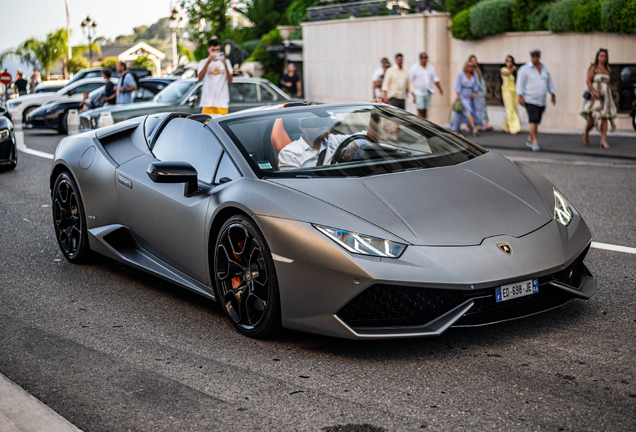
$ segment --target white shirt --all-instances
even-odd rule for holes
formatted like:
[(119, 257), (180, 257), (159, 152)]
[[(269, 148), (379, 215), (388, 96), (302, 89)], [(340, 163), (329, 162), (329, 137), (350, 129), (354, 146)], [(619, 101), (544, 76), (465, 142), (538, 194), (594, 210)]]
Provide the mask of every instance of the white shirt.
[[(377, 69), (373, 72), (372, 78), (372, 82), (374, 82), (379, 80), (383, 80), (384, 70), (382, 67)], [(374, 88), (374, 93), (376, 98), (380, 98), (381, 96), (381, 88)]]
[[(227, 71), (232, 71), (231, 63), (226, 58), (226, 69), (223, 69), (222, 61), (214, 61), (210, 62), (206, 73), (203, 79), (202, 94), (200, 105), (202, 107), (229, 108), (229, 88), (226, 75)], [(205, 65), (207, 58), (199, 62), (197, 73), (201, 71)]]
[(440, 81), (432, 65), (427, 64), (426, 68), (422, 67), (420, 63), (415, 63), (410, 70), (410, 76), (413, 88), (414, 88), (414, 93), (419, 96), (428, 94), (429, 90), (432, 88), (432, 84)]
[(407, 94), (413, 92), (409, 74), (404, 68), (400, 69), (396, 64), (387, 69), (382, 86), (382, 91), (387, 91), (387, 98), (406, 99)]
[(544, 107), (546, 106), (546, 93), (554, 94), (555, 90), (550, 73), (547, 67), (542, 64), (542, 69), (540, 74), (531, 61), (523, 65), (519, 70), (517, 75), (516, 94), (523, 96), (525, 102), (534, 105)]
[[(316, 167), (320, 152), (316, 150), (304, 141), (304, 136), (292, 142), (284, 147), (280, 152), (278, 156), (279, 170), (281, 171), (290, 169)], [(325, 157), (323, 165), (329, 165), (338, 146), (351, 135), (334, 135), (330, 133), (321, 143), (320, 151), (326, 150)]]

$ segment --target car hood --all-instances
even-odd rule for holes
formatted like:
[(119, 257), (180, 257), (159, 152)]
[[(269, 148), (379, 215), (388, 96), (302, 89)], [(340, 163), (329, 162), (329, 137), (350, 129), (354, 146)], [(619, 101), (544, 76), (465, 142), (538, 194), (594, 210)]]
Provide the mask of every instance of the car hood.
[(151, 101), (147, 102), (143, 102), (121, 105), (117, 105), (106, 107), (97, 108), (92, 110), (87, 111), (81, 115), (86, 116), (94, 117), (99, 116), (102, 112), (120, 113), (139, 110), (146, 109), (162, 108), (168, 106), (177, 106), (177, 104), (160, 103)]
[[(500, 235), (519, 237), (538, 229), (552, 219), (552, 211), (537, 192), (533, 184), (511, 161), (492, 153), (488, 153), (473, 160), (456, 166), (426, 169), (361, 178), (276, 179), (272, 181), (331, 204), (387, 231), (411, 244), (433, 246), (459, 246), (480, 244), (484, 238)], [(343, 228), (334, 222), (334, 228)]]

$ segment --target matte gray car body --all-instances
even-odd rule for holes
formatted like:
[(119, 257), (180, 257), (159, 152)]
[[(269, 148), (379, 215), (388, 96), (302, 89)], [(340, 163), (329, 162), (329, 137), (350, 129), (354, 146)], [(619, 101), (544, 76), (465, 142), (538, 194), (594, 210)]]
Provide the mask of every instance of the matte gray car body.
[[(568, 227), (554, 220), (554, 187), (546, 178), (525, 166), (490, 152), (458, 165), (364, 177), (326, 178), (271, 178), (258, 176), (219, 122), (232, 118), (249, 118), (260, 113), (239, 113), (207, 121), (206, 127), (211, 130), (236, 169), (236, 176), (225, 181), (199, 182), (200, 193), (186, 198), (182, 184), (156, 184), (146, 174), (147, 167), (158, 160), (148, 147), (159, 133), (146, 126), (151, 116), (124, 121), (113, 126), (68, 137), (61, 142), (55, 154), (51, 176), (51, 188), (61, 172), (66, 171), (77, 183), (85, 211), (89, 245), (91, 250), (163, 278), (212, 299), (217, 299), (212, 256), (220, 227), (231, 215), (242, 214), (252, 220), (262, 233), (273, 258), (280, 296), (281, 323), (286, 328), (346, 338), (389, 338), (439, 335), (452, 326), (488, 324), (541, 312), (563, 304), (574, 298), (589, 299), (598, 285), (582, 262), (591, 241), (590, 231), (575, 208)], [(373, 290), (384, 292), (395, 286), (395, 291), (436, 290), (454, 298), (440, 314), (418, 323), (370, 325), (341, 312), (360, 296)], [(365, 256), (348, 252), (316, 229), (315, 225), (334, 227), (408, 245), (398, 259)], [(543, 295), (559, 297), (526, 309), (500, 309), (494, 303), (494, 287), (538, 277)], [(506, 242), (513, 251), (508, 256), (497, 245)], [(479, 313), (471, 321), (469, 312), (478, 308), (493, 310)], [(566, 269), (570, 279), (555, 276)]]

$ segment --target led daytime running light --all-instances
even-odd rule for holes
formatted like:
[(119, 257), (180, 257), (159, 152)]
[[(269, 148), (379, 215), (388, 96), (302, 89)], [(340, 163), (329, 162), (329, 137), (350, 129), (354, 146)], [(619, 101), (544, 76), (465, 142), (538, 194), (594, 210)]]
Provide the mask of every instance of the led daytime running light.
[(569, 204), (563, 195), (554, 187), (554, 196), (555, 200), (554, 211), (554, 219), (556, 220), (565, 226), (569, 225), (573, 218), (573, 212)]
[(406, 248), (406, 245), (379, 238), (369, 236), (362, 234), (319, 225), (314, 225), (315, 228), (349, 252), (363, 255), (387, 258), (399, 258)]

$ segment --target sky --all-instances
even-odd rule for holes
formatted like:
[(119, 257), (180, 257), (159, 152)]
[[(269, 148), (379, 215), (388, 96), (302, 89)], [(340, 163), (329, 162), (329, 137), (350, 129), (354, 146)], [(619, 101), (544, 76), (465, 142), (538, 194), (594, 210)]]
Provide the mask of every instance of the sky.
[[(172, 0), (69, 0), (70, 12), (70, 21), (72, 33), (71, 44), (76, 45), (87, 42), (80, 25), (88, 14), (97, 24), (97, 36), (104, 36), (113, 39), (120, 34), (132, 34), (134, 27), (152, 24), (161, 18), (170, 16)], [(0, 34), (0, 52), (10, 48), (14, 48), (26, 40), (33, 37), (40, 39), (59, 28), (66, 27), (66, 17), (65, 0), (1, 0), (1, 12), (3, 16)]]

